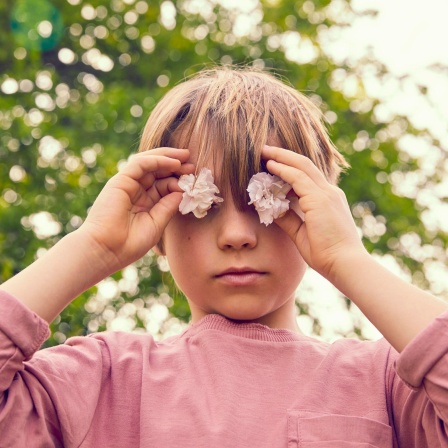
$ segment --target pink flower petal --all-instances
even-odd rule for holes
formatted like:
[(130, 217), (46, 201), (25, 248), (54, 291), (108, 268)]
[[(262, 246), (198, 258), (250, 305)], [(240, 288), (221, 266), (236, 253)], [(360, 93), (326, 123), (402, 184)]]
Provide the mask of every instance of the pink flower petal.
[(198, 175), (194, 176), (193, 174), (183, 175), (179, 178), (179, 186), (184, 192), (182, 196), (182, 200), (179, 206), (179, 211), (184, 215), (191, 212), (198, 218), (203, 218), (211, 207), (213, 203), (218, 203), (223, 201), (223, 199), (215, 194), (220, 192), (214, 183), (214, 179), (211, 171), (207, 168), (202, 168)]
[(289, 200), (285, 197), (292, 187), (277, 176), (272, 175), (263, 171), (252, 176), (247, 189), (250, 199), (249, 205), (253, 204), (258, 213), (261, 222), (267, 226), (272, 223), (274, 219), (282, 216), (289, 208)]

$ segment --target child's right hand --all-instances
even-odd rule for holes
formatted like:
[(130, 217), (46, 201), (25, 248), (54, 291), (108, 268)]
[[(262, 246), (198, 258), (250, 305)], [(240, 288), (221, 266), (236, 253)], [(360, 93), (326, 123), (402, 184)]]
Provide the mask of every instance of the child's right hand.
[(177, 211), (182, 197), (181, 190), (178, 186), (178, 179), (172, 175), (188, 174), (194, 171), (193, 165), (187, 163), (190, 154), (188, 150), (164, 147), (145, 151), (131, 156), (125, 166), (109, 180), (95, 201), (85, 221), (78, 231), (88, 238), (99, 250), (102, 268), (114, 272), (139, 259), (157, 244), (168, 222)]
[(176, 176), (194, 172), (194, 166), (187, 162), (190, 156), (189, 150), (172, 148), (157, 148), (131, 156), (127, 164), (113, 177), (107, 183), (93, 205), (83, 225), (77, 230), (67, 235), (36, 261), (0, 286), (1, 289), (17, 298), (33, 311), (50, 323), (75, 297), (106, 277), (140, 258), (159, 241), (168, 222), (177, 211), (182, 197)]

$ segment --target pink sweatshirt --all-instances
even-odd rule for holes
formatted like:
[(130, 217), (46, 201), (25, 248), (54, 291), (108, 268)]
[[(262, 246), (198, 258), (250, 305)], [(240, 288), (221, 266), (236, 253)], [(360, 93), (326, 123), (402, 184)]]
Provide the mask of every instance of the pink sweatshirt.
[(363, 342), (348, 339), (328, 344), (286, 330), (272, 329), (259, 324), (237, 324), (217, 315), (209, 315), (179, 335), (157, 343), (151, 336), (109, 332), (69, 339), (64, 345), (37, 351), (48, 335), (48, 325), (15, 299), (4, 293), (0, 295), (0, 447), (32, 448), (36, 447), (99, 448), (174, 447), (193, 448), (289, 448), (388, 447), (419, 448), (448, 446), (446, 423), (448, 419), (448, 313), (438, 318), (398, 356), (385, 341)]

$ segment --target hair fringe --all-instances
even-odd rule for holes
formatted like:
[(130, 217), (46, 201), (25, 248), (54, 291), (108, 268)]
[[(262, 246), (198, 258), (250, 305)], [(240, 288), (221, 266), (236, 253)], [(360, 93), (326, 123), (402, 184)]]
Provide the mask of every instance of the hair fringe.
[(264, 144), (278, 145), (309, 157), (333, 185), (337, 183), (341, 172), (349, 166), (330, 140), (324, 125), (322, 113), (307, 97), (300, 93), (284, 80), (264, 70), (246, 66), (214, 66), (200, 71), (178, 84), (161, 99), (150, 115), (142, 133), (139, 151), (166, 146), (188, 147), (193, 140), (198, 145), (196, 169), (200, 170), (206, 164), (213, 166), (217, 183), (222, 190), (231, 192), (236, 205), (241, 209), (246, 206), (248, 199), (246, 189), (252, 175), (266, 169), (260, 155)]

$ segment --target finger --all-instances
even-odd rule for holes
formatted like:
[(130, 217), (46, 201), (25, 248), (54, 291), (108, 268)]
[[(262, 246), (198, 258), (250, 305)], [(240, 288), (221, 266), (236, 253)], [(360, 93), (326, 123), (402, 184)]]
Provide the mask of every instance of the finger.
[(298, 196), (296, 196), (294, 190), (292, 189), (294, 196), (288, 199), (290, 200), (289, 208), (295, 212), (301, 219), (303, 222), (305, 219), (305, 215), (303, 210), (301, 209)]
[(272, 160), (294, 167), (307, 174), (315, 182), (322, 187), (328, 184), (328, 182), (324, 175), (309, 158), (301, 154), (296, 153), (292, 151), (277, 147), (265, 145), (262, 151), (262, 156), (263, 158)]
[[(147, 190), (152, 187), (153, 184), (159, 179), (165, 178), (169, 178), (173, 177), (173, 173), (176, 177), (176, 179), (181, 176), (185, 174), (192, 174), (195, 170), (195, 166), (192, 164), (186, 163), (188, 164), (182, 164), (180, 169), (173, 172), (169, 171), (163, 172), (165, 171), (160, 171), (156, 173), (149, 172), (144, 174), (138, 181), (146, 191)], [(177, 189), (172, 191), (181, 191), (181, 189)]]
[(297, 240), (297, 236), (300, 229), (303, 224), (302, 220), (293, 210), (288, 210), (283, 216), (274, 220), (275, 224), (276, 224), (286, 233), (287, 233), (294, 242)]
[(300, 197), (303, 197), (312, 193), (315, 193), (317, 189), (321, 190), (317, 184), (304, 172), (290, 166), (277, 162), (273, 160), (269, 160), (266, 166), (271, 173), (276, 175), (291, 185), (296, 195)]
[(127, 163), (120, 171), (123, 174), (127, 174), (134, 179), (140, 181), (146, 189), (150, 186), (154, 180), (153, 177), (147, 175), (147, 171), (143, 173), (144, 179), (138, 177), (139, 170), (129, 168), (129, 165), (137, 163), (142, 168), (142, 159), (146, 165), (148, 157), (153, 157), (159, 155), (165, 155), (165, 157), (172, 157), (182, 162), (178, 169), (173, 169), (171, 165), (168, 170), (159, 169), (156, 174), (155, 172), (154, 178), (158, 178), (170, 176), (174, 174), (180, 176), (184, 174), (189, 174), (194, 172), (194, 165), (183, 160), (188, 160), (190, 151), (176, 148), (158, 148), (153, 150), (149, 150), (142, 153), (135, 154), (129, 157)]
[(175, 171), (175, 174), (180, 176), (186, 174), (191, 174), (195, 173), (195, 165), (191, 163), (183, 163), (178, 171)]
[(179, 160), (162, 156), (154, 155), (150, 157), (139, 158), (135, 157), (119, 170), (119, 173), (112, 177), (107, 184), (109, 188), (115, 188), (124, 191), (129, 197), (132, 203), (135, 203), (142, 195), (154, 183), (158, 176), (165, 177), (172, 176), (175, 171), (179, 170), (181, 162)]
[(308, 239), (306, 236), (306, 222), (302, 221), (300, 217), (295, 213), (291, 210), (288, 210), (285, 215), (280, 218), (274, 220), (275, 224), (281, 228), (292, 240), (296, 246), (305, 262), (309, 265), (311, 260), (310, 259), (310, 247)]
[(178, 159), (182, 162), (187, 162), (190, 156), (190, 152), (188, 149), (168, 147), (161, 147), (140, 151), (132, 156), (138, 157), (142, 156), (144, 157), (150, 155), (161, 155)]
[(120, 174), (125, 175), (135, 180), (139, 180), (147, 173), (153, 173), (154, 177), (165, 177), (179, 170), (181, 166), (181, 160), (160, 155), (152, 155), (144, 157), (140, 157), (136, 155), (131, 157), (126, 165), (120, 170)]
[(148, 211), (154, 207), (164, 197), (174, 192), (183, 194), (183, 192), (178, 185), (178, 178), (170, 177), (172, 178), (165, 178), (155, 181), (151, 187), (145, 191), (140, 189), (132, 198), (132, 201), (134, 205), (134, 211)]
[(128, 164), (136, 162), (138, 163), (141, 159), (145, 159), (156, 156), (163, 156), (179, 160), (181, 164), (185, 164), (188, 162), (190, 155), (190, 151), (187, 149), (174, 148), (166, 147), (157, 148), (150, 150), (145, 151), (135, 154), (131, 155), (128, 159)]
[(149, 214), (153, 220), (156, 229), (157, 239), (156, 243), (160, 239), (167, 224), (178, 211), (179, 205), (182, 199), (182, 194), (178, 192), (174, 192), (165, 196), (159, 201), (155, 204), (153, 208), (149, 211)]
[[(157, 180), (154, 184), (152, 189), (148, 190), (148, 194), (157, 194), (159, 199), (173, 192), (178, 192), (182, 193), (183, 191), (178, 185), (178, 179), (173, 177), (165, 178)], [(157, 200), (157, 196), (153, 198)]]

